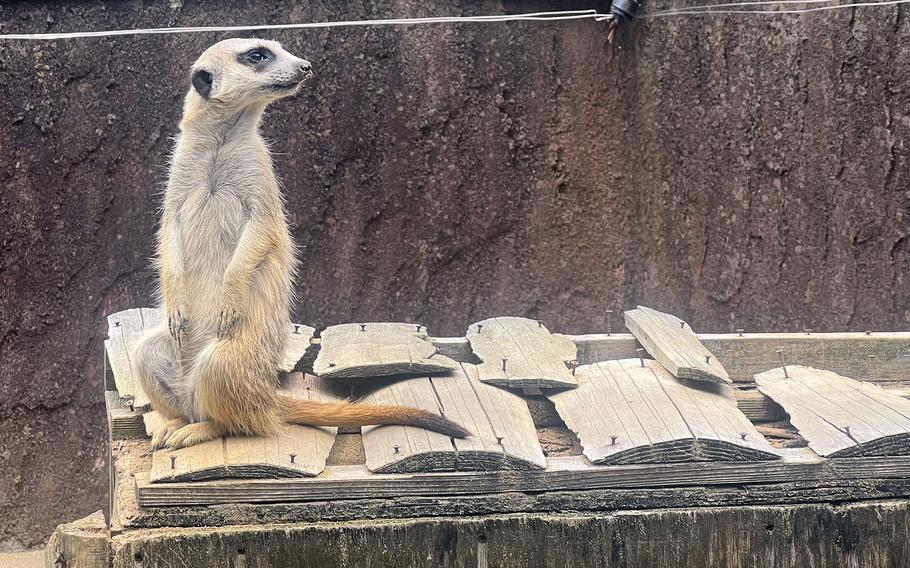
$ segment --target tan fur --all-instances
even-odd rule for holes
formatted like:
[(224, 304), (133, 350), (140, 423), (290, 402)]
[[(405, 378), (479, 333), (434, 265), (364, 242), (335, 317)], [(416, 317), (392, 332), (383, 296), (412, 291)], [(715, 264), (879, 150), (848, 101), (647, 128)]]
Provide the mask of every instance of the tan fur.
[[(192, 67), (193, 85), (185, 99), (181, 131), (173, 154), (157, 245), (157, 260), (161, 278), (160, 296), (167, 313), (167, 325), (144, 335), (133, 354), (145, 389), (156, 409), (171, 420), (153, 437), (153, 446), (183, 447), (230, 434), (270, 435), (287, 422), (318, 425), (414, 424), (462, 437), (468, 433), (456, 424), (434, 414), (407, 407), (357, 405), (350, 403), (315, 403), (280, 394), (276, 389), (277, 366), (285, 347), (296, 262), (282, 198), (267, 147), (257, 129), (262, 115), (269, 102), (294, 94), (309, 74), (309, 63), (284, 51), (278, 43), (253, 39), (231, 39), (211, 46)], [(266, 63), (253, 63), (251, 49), (269, 53)]]

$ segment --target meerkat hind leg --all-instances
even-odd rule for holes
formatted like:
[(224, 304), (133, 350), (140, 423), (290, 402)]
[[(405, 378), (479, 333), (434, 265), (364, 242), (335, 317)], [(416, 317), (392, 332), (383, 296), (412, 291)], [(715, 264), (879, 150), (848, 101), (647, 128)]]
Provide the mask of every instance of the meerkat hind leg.
[(171, 448), (178, 448), (191, 446), (222, 437), (227, 433), (224, 428), (211, 421), (203, 421), (186, 425), (170, 433), (164, 443), (165, 446)]

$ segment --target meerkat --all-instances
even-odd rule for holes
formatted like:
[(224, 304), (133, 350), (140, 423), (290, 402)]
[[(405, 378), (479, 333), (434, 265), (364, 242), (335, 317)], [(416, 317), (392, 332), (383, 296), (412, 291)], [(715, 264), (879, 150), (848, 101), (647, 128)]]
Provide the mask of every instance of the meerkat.
[(185, 447), (227, 435), (270, 435), (287, 423), (321, 426), (351, 426), (387, 424), (416, 425), (458, 438), (470, 435), (463, 427), (441, 416), (411, 407), (304, 401), (277, 388), (277, 372), (289, 330), (293, 278), (296, 272), (295, 250), (286, 221), (284, 204), (267, 145), (258, 131), (264, 110), (273, 101), (294, 95), (312, 75), (312, 64), (285, 51), (277, 42), (254, 39), (228, 39), (209, 47), (192, 67), (177, 141), (173, 152), (157, 243), (157, 268), (160, 274), (160, 300), (167, 314), (166, 322), (142, 336), (133, 352), (140, 380), (154, 407), (169, 420), (153, 436), (152, 447)]

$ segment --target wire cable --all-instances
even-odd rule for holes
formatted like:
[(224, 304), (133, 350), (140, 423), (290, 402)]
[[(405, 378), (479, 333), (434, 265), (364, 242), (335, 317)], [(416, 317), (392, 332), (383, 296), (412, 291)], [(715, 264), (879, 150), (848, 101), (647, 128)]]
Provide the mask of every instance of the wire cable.
[(454, 16), (360, 20), (231, 26), (212, 26), (149, 28), (75, 32), (45, 33), (22, 33), (0, 34), (0, 40), (52, 40), (142, 35), (156, 35), (184, 33), (232, 32), (292, 29), (305, 29), (370, 26), (397, 26), (427, 24), (458, 23), (486, 23), (520, 21), (543, 22), (588, 19), (599, 21), (613, 20), (613, 16), (591, 9), (527, 13), (508, 15), (468, 16)]
[[(810, 8), (798, 9), (775, 10), (771, 9), (765, 10), (722, 10), (706, 9), (709, 7), (693, 7), (693, 9), (669, 9), (639, 16), (642, 19), (677, 16), (708, 15), (729, 15), (733, 14), (744, 15), (770, 15), (801, 14), (849, 8), (889, 6), (910, 3), (910, 0), (886, 0), (874, 2), (861, 2), (842, 4), (819, 6)], [(745, 2), (741, 5), (751, 5), (757, 4), (761, 2)], [(786, 2), (769, 2), (773, 4), (781, 4)]]

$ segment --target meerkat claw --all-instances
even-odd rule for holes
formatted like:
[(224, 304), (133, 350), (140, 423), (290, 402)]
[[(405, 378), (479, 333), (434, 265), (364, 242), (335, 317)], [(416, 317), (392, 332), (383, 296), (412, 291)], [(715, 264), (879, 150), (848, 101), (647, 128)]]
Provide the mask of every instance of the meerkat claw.
[(188, 425), (186, 420), (179, 418), (167, 422), (154, 432), (152, 439), (151, 445), (153, 449), (159, 449), (165, 447), (166, 441), (174, 432), (179, 430)]

